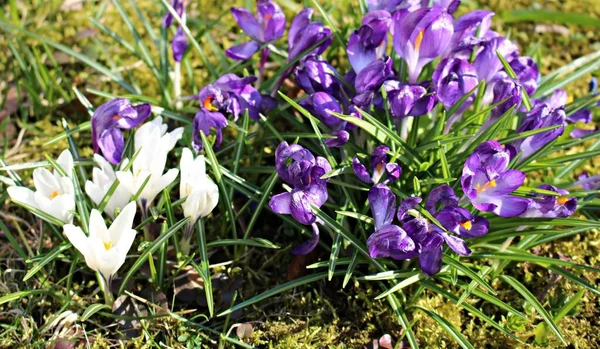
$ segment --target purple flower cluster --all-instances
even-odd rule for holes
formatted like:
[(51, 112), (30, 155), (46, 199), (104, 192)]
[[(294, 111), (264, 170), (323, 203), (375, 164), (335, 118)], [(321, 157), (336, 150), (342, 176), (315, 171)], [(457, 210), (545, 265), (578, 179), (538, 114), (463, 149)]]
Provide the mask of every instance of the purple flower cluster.
[[(481, 236), (487, 234), (489, 223), (485, 218), (473, 215), (466, 209), (458, 206), (458, 198), (449, 186), (443, 185), (433, 189), (430, 194), (426, 203), (426, 208), (439, 223), (441, 227), (420, 215), (415, 209), (422, 200), (417, 197), (411, 197), (402, 201), (396, 211), (396, 197), (390, 188), (383, 184), (377, 184), (369, 191), (369, 201), (373, 217), (375, 232), (366, 240), (371, 258), (383, 258), (387, 257), (399, 260), (404, 260), (418, 257), (420, 266), (423, 272), (428, 275), (435, 275), (440, 271), (442, 263), (443, 247), (445, 242), (455, 253), (462, 255), (471, 255), (470, 250), (463, 239)], [(395, 214), (399, 224), (392, 224)]]
[(290, 145), (285, 141), (280, 143), (276, 150), (275, 157), (275, 166), (279, 176), (292, 187), (291, 192), (285, 192), (272, 197), (269, 204), (273, 212), (280, 214), (290, 214), (298, 222), (305, 225), (312, 225), (313, 235), (311, 239), (295, 248), (292, 253), (302, 255), (309, 253), (314, 249), (319, 240), (319, 231), (316, 223), (318, 218), (313, 211), (313, 207), (320, 208), (328, 199), (327, 185), (328, 179), (320, 178), (325, 174), (331, 171), (331, 167), (328, 161), (322, 157), (316, 157), (308, 150), (297, 144)]
[(502, 217), (541, 217), (552, 218), (559, 217), (564, 218), (573, 214), (577, 206), (577, 199), (567, 197), (568, 192), (548, 185), (542, 185), (537, 188), (557, 193), (557, 195), (535, 194), (533, 198), (529, 198), (512, 195), (525, 182), (525, 173), (515, 169), (508, 168), (510, 162), (516, 153), (515, 148), (509, 145), (505, 146), (495, 141), (487, 141), (476, 148), (473, 154), (469, 156), (464, 166), (461, 180), (463, 191), (474, 207), (483, 212), (491, 212)]
[(215, 82), (204, 87), (199, 91), (198, 95), (191, 98), (199, 100), (201, 105), (199, 110), (194, 117), (193, 126), (193, 146), (196, 151), (200, 151), (203, 146), (200, 135), (200, 131), (209, 136), (212, 128), (215, 132), (216, 136), (215, 147), (221, 146), (222, 138), (222, 129), (227, 126), (227, 115), (233, 115), (235, 122), (242, 113), (247, 112), (250, 118), (257, 120), (260, 112), (265, 112), (273, 107), (273, 101), (269, 96), (261, 95), (256, 88), (251, 85), (256, 79), (256, 77), (249, 77), (241, 78), (233, 74), (226, 74), (219, 78)]

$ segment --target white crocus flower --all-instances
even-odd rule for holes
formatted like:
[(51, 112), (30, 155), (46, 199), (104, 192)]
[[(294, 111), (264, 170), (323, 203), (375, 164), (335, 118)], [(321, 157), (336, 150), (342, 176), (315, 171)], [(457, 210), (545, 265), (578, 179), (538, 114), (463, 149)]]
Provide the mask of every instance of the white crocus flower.
[[(110, 164), (105, 158), (98, 154), (94, 154), (94, 159), (98, 167), (93, 167), (92, 177), (92, 181), (88, 180), (85, 184), (85, 190), (88, 195), (95, 204), (99, 205), (117, 178), (115, 172)], [(130, 201), (131, 195), (120, 182), (119, 184), (105, 207), (104, 212), (114, 219), (115, 210), (124, 208), (126, 204)]]
[(44, 168), (38, 168), (33, 171), (33, 178), (35, 191), (25, 187), (12, 186), (7, 188), (7, 191), (13, 201), (27, 205), (37, 209), (65, 223), (71, 223), (73, 219), (73, 212), (75, 208), (75, 196), (72, 176), (74, 163), (73, 158), (69, 150), (64, 150), (56, 161), (62, 168), (68, 176), (63, 176), (55, 169), (52, 173), (48, 170)]
[[(167, 125), (162, 123), (162, 117), (157, 117), (152, 121), (145, 124), (136, 131), (134, 138), (134, 147), (136, 152), (140, 151), (134, 160), (130, 171), (117, 171), (116, 175), (120, 182), (131, 195), (135, 195), (142, 187), (149, 176), (148, 183), (144, 186), (142, 191), (138, 198), (141, 207), (145, 211), (153, 200), (161, 191), (175, 180), (178, 174), (178, 169), (170, 169), (163, 174), (165, 167), (168, 153), (173, 149), (178, 139), (182, 138), (183, 128), (179, 128), (167, 133)], [(128, 163), (127, 159), (124, 164)]]
[(94, 209), (91, 211), (89, 223), (89, 236), (85, 235), (81, 228), (70, 224), (64, 225), (64, 230), (65, 234), (74, 247), (82, 253), (85, 258), (86, 264), (92, 269), (101, 273), (107, 283), (109, 283), (112, 277), (124, 263), (126, 256), (134, 241), (137, 232), (132, 227), (136, 211), (135, 203), (132, 202), (126, 205), (108, 229), (100, 212)]
[(219, 193), (217, 185), (206, 175), (205, 157), (201, 155), (194, 159), (190, 149), (183, 148), (180, 164), (181, 175), (180, 182), (180, 198), (188, 197), (182, 205), (185, 217), (190, 217), (190, 222), (194, 222), (198, 219), (206, 216), (211, 213), (218, 203), (219, 197)]

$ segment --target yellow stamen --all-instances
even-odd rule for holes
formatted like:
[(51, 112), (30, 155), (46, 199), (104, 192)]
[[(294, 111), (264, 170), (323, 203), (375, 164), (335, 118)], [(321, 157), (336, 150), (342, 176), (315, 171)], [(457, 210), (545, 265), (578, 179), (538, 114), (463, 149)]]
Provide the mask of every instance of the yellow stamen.
[(208, 110), (211, 111), (217, 111), (218, 109), (213, 105), (212, 104), (213, 96), (208, 96), (203, 102), (203, 107)]
[(480, 194), (491, 188), (493, 188), (497, 186), (496, 180), (492, 180), (488, 182), (487, 182), (482, 185), (478, 183), (477, 185), (476, 183), (476, 190), (478, 194)]
[(557, 206), (561, 205), (565, 205), (569, 199), (570, 198), (561, 196), (556, 199), (556, 201), (555, 205)]
[(106, 251), (107, 249), (107, 251), (111, 249), (112, 247), (112, 242), (110, 241), (108, 242), (104, 242), (103, 244), (105, 248)]
[(466, 221), (464, 222), (459, 224), (460, 226), (468, 231), (470, 231), (472, 228), (472, 222), (470, 221)]
[(415, 49), (418, 53), (420, 50), (420, 49), (422, 42), (424, 34), (424, 30), (421, 30), (416, 38), (414, 48), (415, 46)]
[(58, 191), (53, 191), (50, 195), (50, 199), (53, 199), (59, 195)]
[(384, 164), (382, 163), (380, 163), (376, 165), (376, 172), (381, 173), (382, 173)]

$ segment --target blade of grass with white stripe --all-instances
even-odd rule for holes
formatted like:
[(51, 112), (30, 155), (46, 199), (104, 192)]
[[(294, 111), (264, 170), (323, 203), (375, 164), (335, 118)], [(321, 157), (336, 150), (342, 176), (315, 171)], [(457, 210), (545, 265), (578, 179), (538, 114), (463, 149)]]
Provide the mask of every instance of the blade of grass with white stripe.
[(70, 243), (63, 243), (42, 257), (26, 274), (23, 279), (23, 281), (27, 281), (34, 276), (46, 265), (54, 260), (60, 254), (64, 251), (68, 249), (72, 246)]
[(212, 283), (210, 271), (210, 264), (208, 255), (207, 251), (206, 234), (204, 225), (204, 221), (201, 217), (197, 222), (196, 226), (199, 254), (200, 254), (201, 262), (199, 267), (193, 260), (191, 264), (198, 272), (204, 283), (203, 283), (207, 304), (209, 311), (210, 317), (212, 317), (214, 313), (214, 301), (213, 296)]
[(221, 167), (218, 161), (212, 148), (212, 144), (208, 140), (202, 131), (199, 131), (200, 133), (208, 161), (211, 166), (216, 181), (222, 196), (223, 200), (223, 205), (230, 219), (230, 224), (233, 238), (237, 239), (238, 237), (235, 216), (234, 212), (233, 212), (231, 199), (229, 196), (228, 191), (222, 178)]
[(494, 288), (493, 288), (481, 277), (475, 272), (463, 264), (446, 254), (444, 254), (442, 258), (443, 262), (449, 265), (453, 268), (461, 272), (482, 286), (491, 293), (495, 295), (497, 294)]

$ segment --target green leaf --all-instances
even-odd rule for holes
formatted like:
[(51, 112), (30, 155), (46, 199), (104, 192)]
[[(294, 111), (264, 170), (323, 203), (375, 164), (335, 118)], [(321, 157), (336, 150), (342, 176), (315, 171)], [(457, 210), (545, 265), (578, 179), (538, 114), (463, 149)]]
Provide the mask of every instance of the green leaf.
[(24, 297), (25, 297), (38, 294), (46, 294), (51, 293), (45, 290), (37, 289), (33, 290), (29, 290), (16, 292), (5, 295), (1, 297), (0, 298), (0, 305), (9, 302), (20, 299)]
[(99, 311), (106, 309), (110, 310), (111, 308), (109, 305), (101, 303), (97, 303), (91, 305), (87, 307), (83, 313), (80, 318), (80, 321), (84, 322), (86, 321), (96, 313)]
[(206, 244), (206, 248), (213, 248), (225, 246), (238, 245), (256, 247), (272, 249), (280, 249), (280, 246), (277, 245), (268, 240), (261, 238), (254, 238), (252, 239), (225, 239), (213, 241)]
[(33, 268), (30, 269), (24, 277), (22, 281), (27, 281), (43, 268), (47, 264), (53, 261), (60, 254), (65, 250), (73, 246), (69, 243), (64, 243), (48, 253), (35, 264)]
[(466, 338), (448, 321), (436, 313), (429, 309), (419, 305), (415, 305), (414, 308), (418, 309), (424, 312), (431, 318), (439, 324), (450, 336), (456, 340), (461, 347), (468, 349), (475, 349)]
[(496, 293), (495, 289), (493, 288), (475, 272), (469, 268), (453, 258), (445, 254), (444, 254), (442, 258), (443, 262), (444, 262), (454, 268), (463, 273), (474, 281), (481, 285), (490, 292), (495, 295)]
[(555, 322), (533, 294), (523, 285), (519, 281), (514, 278), (510, 276), (504, 275), (500, 275), (499, 278), (504, 281), (510, 285), (519, 293), (524, 297), (527, 302), (535, 308), (538, 313), (544, 320), (550, 328), (556, 335), (561, 341), (564, 345), (568, 344), (559, 329)]

